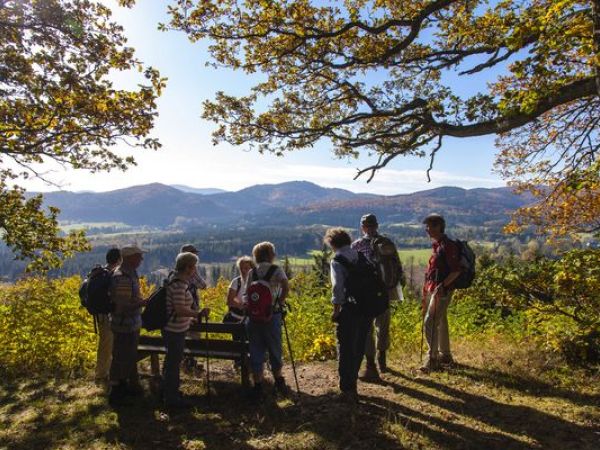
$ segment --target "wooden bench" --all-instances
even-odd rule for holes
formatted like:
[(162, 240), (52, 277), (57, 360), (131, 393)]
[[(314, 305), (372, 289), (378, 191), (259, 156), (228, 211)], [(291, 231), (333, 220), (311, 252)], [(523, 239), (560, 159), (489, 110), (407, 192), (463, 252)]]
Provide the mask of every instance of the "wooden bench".
[[(244, 324), (231, 323), (199, 323), (190, 327), (191, 332), (200, 333), (201, 338), (186, 336), (184, 355), (197, 357), (230, 360), (241, 360), (241, 382), (243, 387), (249, 387), (249, 345)], [(166, 354), (166, 349), (161, 336), (141, 335), (138, 346), (138, 361), (150, 357), (152, 376), (160, 376), (159, 354)], [(241, 336), (241, 340), (232, 340), (215, 338), (215, 335), (230, 336)], [(208, 340), (204, 337), (207, 331), (212, 335)]]

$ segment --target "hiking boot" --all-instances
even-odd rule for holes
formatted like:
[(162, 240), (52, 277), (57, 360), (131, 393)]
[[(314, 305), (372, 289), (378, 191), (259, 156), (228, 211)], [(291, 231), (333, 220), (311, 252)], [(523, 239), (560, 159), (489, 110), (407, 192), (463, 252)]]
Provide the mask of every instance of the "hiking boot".
[(253, 387), (249, 393), (249, 399), (254, 402), (259, 403), (262, 401), (264, 396), (262, 383), (256, 383)]
[(356, 390), (342, 390), (338, 396), (337, 395), (337, 400), (341, 402), (341, 403), (350, 404), (357, 404), (359, 403), (359, 399), (358, 394)]
[(182, 397), (180, 397), (173, 400), (167, 401), (165, 401), (165, 407), (171, 409), (185, 409), (192, 408), (193, 404), (188, 400)]
[(108, 379), (106, 378), (95, 378), (94, 382), (97, 387), (101, 388), (104, 392), (108, 392), (110, 389), (110, 383)]
[(181, 367), (182, 370), (185, 374), (190, 375), (194, 375), (194, 374), (197, 364), (196, 360), (192, 357), (185, 357), (182, 362)]
[(142, 396), (144, 394), (144, 390), (142, 386), (139, 382), (135, 382), (131, 383), (125, 384), (124, 393), (125, 396), (136, 397)]
[(364, 381), (369, 382), (376, 382), (381, 380), (377, 367), (375, 363), (374, 359), (367, 359), (366, 366), (360, 378)]
[(440, 358), (438, 360), (441, 365), (452, 365), (454, 364), (454, 360), (451, 354), (442, 354)]
[(120, 384), (111, 386), (109, 395), (108, 399), (108, 403), (112, 406), (127, 406), (131, 405), (131, 399), (127, 398), (126, 389), (126, 384), (122, 382)]
[(377, 359), (380, 372), (383, 373), (387, 372), (388, 370), (386, 358), (386, 352), (381, 350), (378, 354)]
[(279, 377), (275, 378), (275, 389), (279, 394), (283, 396), (287, 396), (290, 394), (290, 390), (285, 381), (284, 377)]
[(438, 370), (440, 369), (440, 365), (438, 359), (434, 358), (427, 358), (427, 359), (423, 365), (419, 368), (420, 371), (424, 373), (428, 373), (432, 371)]

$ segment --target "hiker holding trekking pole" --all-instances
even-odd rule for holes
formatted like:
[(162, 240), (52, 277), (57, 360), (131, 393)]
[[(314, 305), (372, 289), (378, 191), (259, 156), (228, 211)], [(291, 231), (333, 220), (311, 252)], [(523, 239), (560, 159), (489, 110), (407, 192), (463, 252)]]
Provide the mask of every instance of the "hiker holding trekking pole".
[(286, 300), (289, 290), (288, 280), (283, 270), (273, 263), (275, 256), (275, 246), (269, 242), (262, 242), (255, 245), (252, 252), (256, 266), (250, 272), (247, 278), (243, 297), (248, 321), (246, 325), (249, 340), (250, 362), (254, 384), (251, 394), (252, 401), (260, 402), (263, 397), (264, 365), (264, 354), (268, 352), (270, 364), (274, 379), (276, 391), (282, 395), (289, 395), (289, 389), (282, 374), (282, 337), (283, 315), (286, 305)]
[(443, 365), (453, 364), (453, 360), (450, 348), (447, 313), (449, 304), (451, 300), (456, 281), (462, 273), (461, 258), (461, 251), (456, 242), (449, 239), (445, 233), (445, 220), (440, 214), (430, 214), (424, 220), (426, 231), (432, 241), (432, 247), (433, 251), (428, 264), (423, 291), (423, 332), (428, 345), (428, 352), (427, 357), (420, 369), (423, 373), (439, 369)]

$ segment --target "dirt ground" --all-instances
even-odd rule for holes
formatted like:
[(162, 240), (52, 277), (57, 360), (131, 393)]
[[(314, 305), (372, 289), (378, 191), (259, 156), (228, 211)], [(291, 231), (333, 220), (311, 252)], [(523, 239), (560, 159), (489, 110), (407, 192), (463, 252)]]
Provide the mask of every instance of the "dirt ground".
[[(55, 448), (200, 449), (392, 449), (406, 448), (475, 449), (600, 449), (600, 394), (597, 388), (597, 377), (588, 378), (581, 386), (563, 387), (524, 374), (524, 369), (510, 365), (510, 370), (500, 370), (508, 365), (505, 360), (482, 354), (445, 371), (424, 376), (414, 369), (418, 362), (413, 359), (392, 361), (390, 373), (384, 375), (381, 384), (359, 383), (360, 402), (356, 406), (338, 400), (336, 364), (332, 361), (303, 364), (297, 368), (301, 392), (286, 398), (275, 397), (269, 384), (265, 401), (258, 405), (251, 402), (240, 386), (239, 377), (228, 362), (211, 362), (210, 395), (207, 395), (205, 373), (184, 377), (183, 389), (195, 405), (191, 410), (172, 412), (165, 410), (152, 391), (152, 381), (147, 374), (143, 380), (148, 392), (132, 406), (114, 410), (107, 405), (101, 388), (86, 380), (63, 380), (57, 379), (17, 381), (1, 384), (0, 421), (0, 448), (13, 449)], [(289, 365), (284, 372), (289, 385), (295, 387)]]

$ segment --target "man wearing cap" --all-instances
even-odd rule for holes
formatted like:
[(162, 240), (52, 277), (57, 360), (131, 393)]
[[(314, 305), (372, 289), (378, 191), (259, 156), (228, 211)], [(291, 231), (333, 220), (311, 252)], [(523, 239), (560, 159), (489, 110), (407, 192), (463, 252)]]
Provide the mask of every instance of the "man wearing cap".
[[(374, 319), (374, 323), (371, 324), (367, 338), (365, 350), (366, 364), (365, 370), (362, 375), (362, 379), (366, 381), (375, 381), (380, 379), (375, 359), (377, 349), (377, 361), (380, 371), (387, 372), (387, 366), (386, 353), (389, 347), (389, 331), (391, 312), (389, 307), (384, 313)], [(392, 241), (378, 234), (378, 222), (375, 214), (366, 214), (361, 217), (361, 230), (364, 236), (352, 243), (351, 247), (364, 255), (367, 259), (380, 268), (383, 277), (388, 269), (383, 267), (382, 257), (377, 251), (375, 241), (385, 241), (387, 246), (391, 246), (391, 252), (394, 256), (391, 269), (394, 273), (395, 279), (399, 282), (402, 278), (402, 268), (396, 248)], [(397, 285), (387, 291), (390, 301), (399, 300)]]
[(432, 247), (433, 251), (428, 264), (423, 291), (423, 307), (424, 319), (423, 330), (429, 347), (427, 359), (421, 368), (423, 372), (439, 369), (442, 364), (451, 364), (453, 360), (450, 349), (447, 313), (453, 290), (453, 283), (461, 274), (460, 252), (456, 244), (445, 235), (445, 220), (440, 214), (430, 214), (423, 221), (426, 227), (426, 231), (432, 241)]
[(115, 305), (115, 309), (110, 315), (111, 328), (113, 332), (113, 354), (110, 371), (110, 380), (111, 388), (109, 396), (109, 403), (113, 405), (127, 404), (126, 396), (137, 395), (142, 393), (137, 371), (137, 350), (140, 329), (142, 324), (141, 315), (141, 308), (147, 305), (147, 300), (143, 299), (140, 292), (139, 277), (137, 271), (143, 259), (144, 251), (137, 246), (126, 246), (121, 249), (122, 263), (113, 273), (111, 287), (111, 297)]

